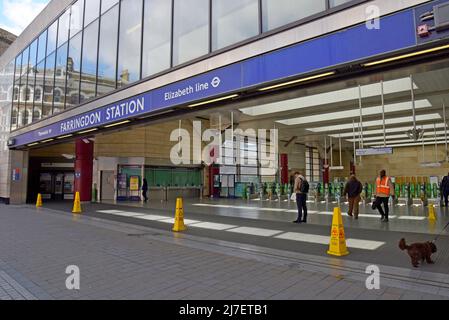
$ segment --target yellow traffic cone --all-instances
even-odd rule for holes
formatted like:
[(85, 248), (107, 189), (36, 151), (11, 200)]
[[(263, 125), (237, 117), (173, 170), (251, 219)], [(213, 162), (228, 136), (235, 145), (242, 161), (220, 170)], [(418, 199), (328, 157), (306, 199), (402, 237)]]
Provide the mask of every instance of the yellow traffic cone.
[(82, 213), (81, 206), (80, 196), (79, 192), (76, 192), (75, 197), (74, 204), (73, 208), (72, 213), (77, 214), (78, 214)]
[(184, 216), (183, 203), (183, 199), (178, 197), (176, 206), (175, 223), (173, 229), (174, 232), (179, 232), (184, 231), (187, 229), (184, 223)]
[(340, 256), (344, 256), (349, 254), (349, 251), (347, 249), (344, 228), (342, 219), (341, 208), (335, 208), (334, 211), (332, 226), (331, 234), (330, 247), (328, 253), (329, 255)]
[(428, 216), (429, 221), (436, 221), (437, 219), (435, 211), (434, 205), (429, 205), (429, 218)]
[(39, 193), (37, 197), (36, 206), (36, 208), (39, 208), (43, 206), (42, 197), (43, 196)]

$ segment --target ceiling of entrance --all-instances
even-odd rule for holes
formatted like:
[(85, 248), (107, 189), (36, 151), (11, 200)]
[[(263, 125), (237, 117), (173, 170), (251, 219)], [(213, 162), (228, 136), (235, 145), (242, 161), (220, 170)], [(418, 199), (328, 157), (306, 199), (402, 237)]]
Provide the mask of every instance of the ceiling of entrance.
[[(381, 81), (383, 81), (386, 139), (388, 146), (400, 146), (417, 144), (407, 137), (406, 132), (413, 128), (412, 96), (412, 81), (415, 99), (417, 128), (425, 129), (424, 144), (435, 144), (435, 126), (437, 139), (440, 143), (445, 141), (443, 113), (443, 102), (449, 107), (449, 59), (441, 61), (423, 64), (314, 87), (299, 89), (295, 91), (266, 97), (232, 106), (225, 113), (232, 110), (239, 128), (267, 129), (278, 128), (281, 140), (322, 147), (325, 137), (335, 139), (342, 138), (344, 148), (352, 149), (354, 140), (358, 148), (362, 135), (364, 147), (384, 146), (382, 95)], [(362, 122), (360, 115), (359, 94), (361, 94)], [(205, 111), (202, 116), (211, 117)], [(424, 140), (420, 140), (418, 144), (422, 144)]]

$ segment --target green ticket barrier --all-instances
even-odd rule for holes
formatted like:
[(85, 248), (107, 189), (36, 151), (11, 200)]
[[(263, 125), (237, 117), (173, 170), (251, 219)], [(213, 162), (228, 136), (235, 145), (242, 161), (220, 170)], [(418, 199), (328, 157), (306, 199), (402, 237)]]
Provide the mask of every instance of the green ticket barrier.
[(409, 193), (411, 198), (415, 198), (415, 184), (411, 183), (410, 186), (410, 188)]
[(372, 184), (368, 184), (368, 188), (367, 193), (368, 199), (371, 199), (373, 194), (373, 186)]
[(432, 192), (433, 198), (437, 198), (435, 199), (439, 198), (439, 189), (438, 184), (434, 183), (432, 186)]
[(401, 196), (403, 197), (407, 197), (407, 186), (406, 184), (402, 184)]
[(279, 196), (281, 195), (281, 185), (278, 183), (277, 182), (275, 189), (276, 194)]
[(322, 194), (326, 193), (324, 191), (324, 184), (321, 184), (320, 182), (320, 186), (319, 190), (320, 194), (324, 195)]
[(426, 190), (427, 196), (428, 198), (432, 198), (432, 185), (430, 183), (426, 183)]
[(401, 197), (400, 196), (401, 189), (399, 184), (395, 184), (394, 186), (396, 199), (397, 198)]
[(334, 188), (333, 183), (329, 183), (329, 196), (333, 196), (334, 194)]

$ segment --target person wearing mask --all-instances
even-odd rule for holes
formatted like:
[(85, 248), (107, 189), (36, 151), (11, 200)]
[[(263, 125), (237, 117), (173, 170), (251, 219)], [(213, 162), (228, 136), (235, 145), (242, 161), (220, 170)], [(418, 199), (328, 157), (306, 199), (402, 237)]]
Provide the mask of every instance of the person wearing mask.
[(147, 194), (148, 190), (148, 183), (146, 179), (144, 177), (143, 181), (142, 190), (142, 195), (144, 199), (145, 204), (147, 201), (148, 203), (148, 198)]
[(355, 175), (351, 175), (351, 176), (344, 189), (343, 196), (347, 196), (349, 204), (349, 209), (348, 214), (350, 217), (354, 217), (357, 221), (359, 214), (359, 204), (361, 200), (361, 196), (360, 196), (363, 190), (363, 186), (361, 182), (357, 179)]
[[(381, 215), (381, 219), (384, 223), (389, 221), (389, 200), (390, 196), (395, 197), (394, 191), (394, 187), (390, 177), (387, 176), (385, 170), (382, 170), (379, 177), (376, 180), (375, 196), (376, 198), (373, 204), (373, 209), (377, 209)], [(385, 209), (381, 208), (383, 203), (384, 208)]]
[(446, 208), (448, 207), (449, 199), (449, 174), (443, 178), (441, 185), (441, 194), (443, 198), (444, 196), (444, 203)]
[(300, 224), (303, 223), (307, 223), (307, 197), (309, 190), (309, 184), (305, 177), (298, 172), (295, 173), (294, 193), (296, 193), (296, 199), (298, 211), (298, 219), (292, 222)]

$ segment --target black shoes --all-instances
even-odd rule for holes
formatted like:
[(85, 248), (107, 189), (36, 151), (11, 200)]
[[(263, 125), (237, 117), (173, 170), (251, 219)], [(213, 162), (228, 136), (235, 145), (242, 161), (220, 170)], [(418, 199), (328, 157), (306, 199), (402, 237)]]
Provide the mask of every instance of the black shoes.
[(292, 222), (296, 224), (301, 224), (302, 222), (303, 221), (296, 220)]

